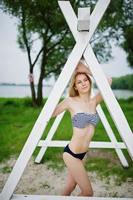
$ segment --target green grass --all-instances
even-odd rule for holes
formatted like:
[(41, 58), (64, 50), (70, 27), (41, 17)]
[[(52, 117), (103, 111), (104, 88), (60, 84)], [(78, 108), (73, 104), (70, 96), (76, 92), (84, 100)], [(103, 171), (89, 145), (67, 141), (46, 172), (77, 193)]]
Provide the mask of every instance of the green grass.
[(115, 178), (115, 182), (119, 185), (123, 182), (125, 182), (128, 177), (128, 180), (133, 181), (133, 166), (132, 162), (128, 156), (126, 156), (129, 162), (130, 166), (131, 167), (125, 168), (123, 168), (121, 164), (117, 162), (113, 162), (118, 159), (116, 155), (115, 156), (113, 151), (113, 154), (109, 157), (105, 157), (103, 158), (99, 156), (100, 157), (95, 158), (91, 157), (92, 158), (88, 158), (86, 165), (87, 170), (91, 172), (92, 171), (94, 171), (98, 173), (101, 178), (101, 179), (107, 177), (109, 178), (112, 174)]
[[(19, 98), (21, 99), (13, 98), (0, 98), (0, 162), (8, 159), (12, 156), (18, 156), (22, 149), (39, 114), (42, 108), (33, 108), (31, 105), (31, 99), (27, 98)], [(113, 164), (112, 160), (108, 156), (103, 158), (97, 157), (90, 157), (87, 162), (86, 168), (90, 171), (96, 171), (103, 176), (108, 176), (112, 174), (118, 175), (120, 180), (124, 180), (129, 177), (133, 178), (133, 166), (131, 160), (126, 151), (124, 151), (130, 165), (129, 169), (123, 169), (120, 164)], [(63, 148), (53, 148), (48, 148), (48, 149), (42, 162), (47, 162), (49, 167), (55, 168), (60, 170), (63, 168), (64, 164), (62, 160), (62, 156)], [(66, 111), (65, 115), (56, 132), (53, 139), (58, 140), (70, 140), (72, 133), (72, 127), (70, 118), (70, 114)], [(127, 100), (119, 100), (119, 104), (124, 112), (128, 122), (133, 131), (132, 109), (133, 111), (133, 98), (131, 98)], [(108, 137), (101, 122), (97, 126), (93, 140), (98, 141), (109, 141)], [(102, 103), (102, 107), (116, 136), (119, 141), (121, 141), (121, 139), (116, 128), (104, 103)], [(111, 150), (106, 149), (102, 150), (95, 150), (103, 153), (110, 152), (112, 159), (118, 159), (114, 151), (115, 150)], [(51, 126), (55, 118), (52, 118), (49, 122), (44, 133), (42, 139), (46, 137)], [(37, 147), (33, 155), (34, 158), (37, 155), (39, 148)], [(10, 169), (6, 168), (2, 172), (10, 171)], [(47, 100), (45, 98), (44, 102)]]

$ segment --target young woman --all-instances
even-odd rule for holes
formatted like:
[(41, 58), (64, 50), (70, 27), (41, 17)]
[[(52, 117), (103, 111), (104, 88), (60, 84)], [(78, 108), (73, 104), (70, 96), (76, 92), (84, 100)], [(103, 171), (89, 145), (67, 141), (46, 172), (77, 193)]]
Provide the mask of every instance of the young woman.
[[(80, 61), (75, 70), (71, 79), (69, 91), (69, 97), (65, 98), (62, 102), (57, 105), (54, 111), (52, 117), (56, 116), (65, 110), (69, 111), (71, 115), (73, 128), (73, 135), (69, 144), (65, 147), (64, 151), (63, 156), (64, 161), (68, 169), (68, 173), (67, 182), (62, 195), (70, 195), (73, 190), (77, 184), (80, 188), (81, 192), (78, 196), (93, 196), (93, 192), (91, 184), (84, 166), (84, 158), (88, 150), (89, 145), (94, 134), (95, 127), (98, 123), (99, 119), (96, 109), (97, 105), (102, 101), (102, 97), (100, 93), (91, 98), (91, 92), (92, 82), (89, 76), (91, 74), (88, 68)], [(111, 79), (108, 79), (108, 81), (111, 85)]]

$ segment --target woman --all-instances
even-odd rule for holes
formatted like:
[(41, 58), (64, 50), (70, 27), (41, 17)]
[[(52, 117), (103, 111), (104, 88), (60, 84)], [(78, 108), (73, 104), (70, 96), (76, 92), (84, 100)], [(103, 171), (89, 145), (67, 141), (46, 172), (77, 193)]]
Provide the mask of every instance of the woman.
[[(72, 77), (69, 90), (69, 97), (65, 98), (62, 102), (58, 104), (54, 111), (52, 116), (56, 116), (65, 110), (67, 110), (71, 113), (73, 128), (73, 135), (69, 144), (65, 147), (64, 151), (63, 156), (64, 161), (68, 169), (68, 173), (67, 182), (64, 190), (62, 195), (70, 195), (74, 188), (78, 184), (81, 190), (80, 194), (77, 196), (93, 196), (93, 190), (86, 171), (84, 165), (84, 158), (88, 150), (89, 145), (94, 134), (95, 127), (99, 120), (98, 113), (97, 115), (96, 109), (97, 105), (102, 101), (102, 97), (100, 93), (91, 98), (91, 90), (92, 82), (89, 76), (91, 74), (88, 68), (80, 61)], [(111, 85), (111, 79), (108, 79), (108, 80)]]

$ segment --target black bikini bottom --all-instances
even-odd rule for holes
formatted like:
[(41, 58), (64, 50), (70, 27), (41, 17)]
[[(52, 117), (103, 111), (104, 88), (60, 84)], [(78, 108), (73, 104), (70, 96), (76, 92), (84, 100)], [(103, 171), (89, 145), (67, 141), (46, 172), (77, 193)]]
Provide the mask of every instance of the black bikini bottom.
[(70, 154), (74, 157), (79, 159), (82, 160), (87, 152), (76, 154), (71, 151), (69, 147), (69, 145), (68, 145), (64, 148), (64, 152), (66, 152)]

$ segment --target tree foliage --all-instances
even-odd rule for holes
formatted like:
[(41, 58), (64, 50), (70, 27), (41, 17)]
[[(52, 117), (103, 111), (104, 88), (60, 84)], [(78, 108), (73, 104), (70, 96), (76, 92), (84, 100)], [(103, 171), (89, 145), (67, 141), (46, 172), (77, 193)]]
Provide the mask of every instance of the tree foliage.
[(133, 92), (133, 74), (129, 75), (128, 75), (117, 78), (113, 78), (112, 86), (110, 86), (114, 89), (125, 89), (132, 90)]
[[(74, 40), (65, 21), (58, 4), (57, 0), (50, 1), (46, 0), (14, 0), (13, 2), (9, 0), (0, 0), (0, 8), (5, 12), (11, 15), (16, 17), (18, 20), (18, 41), (19, 45), (22, 50), (27, 52), (29, 64), (29, 73), (32, 75), (34, 72), (34, 67), (39, 64), (40, 70), (40, 76), (38, 82), (38, 89), (35, 93), (34, 82), (29, 83), (31, 84), (32, 97), (35, 104), (42, 104), (42, 82), (44, 78), (48, 77), (52, 72), (55, 76), (59, 75), (66, 60), (74, 44)], [(133, 61), (132, 47), (133, 48), (131, 37), (133, 32), (132, 20), (133, 16), (132, 11), (132, 1), (128, 0), (112, 0), (98, 28), (93, 36), (91, 40), (91, 44), (100, 62), (106, 62), (111, 56), (111, 52), (112, 42), (116, 45), (121, 46), (127, 53), (127, 58), (130, 66), (132, 67)], [(90, 6), (92, 11), (97, 1), (95, 0), (70, 0), (71, 3), (76, 13), (78, 7), (83, 7)], [(31, 55), (34, 50), (34, 45), (36, 41), (40, 41), (40, 48), (36, 54), (34, 60)]]

